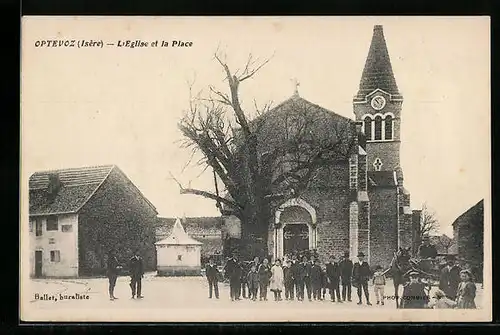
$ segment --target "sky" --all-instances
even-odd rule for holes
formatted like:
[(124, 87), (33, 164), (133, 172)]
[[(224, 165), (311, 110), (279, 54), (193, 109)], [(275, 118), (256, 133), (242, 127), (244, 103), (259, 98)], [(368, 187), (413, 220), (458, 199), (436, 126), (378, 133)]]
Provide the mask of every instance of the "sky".
[[(401, 131), (401, 163), (405, 178), (405, 187), (411, 192), (411, 207), (418, 210), (425, 202), (440, 222), (440, 233), (452, 234), (451, 223), (463, 212), (483, 198), (488, 209), (490, 194), (490, 46), (489, 17), (200, 17), (196, 18), (84, 17), (24, 18), (22, 29), (22, 183), (26, 188), (28, 176), (36, 171), (109, 164), (116, 164), (155, 206), (161, 216), (218, 216), (214, 201), (191, 195), (181, 195), (171, 173), (185, 186), (213, 191), (213, 176), (196, 166), (184, 168), (191, 154), (180, 146), (181, 135), (176, 125), (188, 106), (189, 96), (188, 82), (194, 81), (194, 91), (205, 89), (210, 85), (226, 91), (222, 69), (212, 56), (217, 49), (225, 52), (229, 66), (235, 69), (244, 65), (249, 54), (261, 59), (273, 58), (252, 80), (243, 82), (240, 91), (243, 107), (252, 114), (254, 98), (259, 106), (271, 101), (276, 105), (290, 97), (295, 87), (291, 78), (298, 78), (300, 96), (341, 115), (353, 118), (352, 97), (356, 94), (375, 25), (382, 24), (397, 84), (404, 98)], [(119, 48), (105, 45), (101, 48), (35, 48), (35, 41), (45, 39), (94, 40), (117, 44), (117, 40), (168, 41), (192, 41), (192, 47), (176, 48)]]

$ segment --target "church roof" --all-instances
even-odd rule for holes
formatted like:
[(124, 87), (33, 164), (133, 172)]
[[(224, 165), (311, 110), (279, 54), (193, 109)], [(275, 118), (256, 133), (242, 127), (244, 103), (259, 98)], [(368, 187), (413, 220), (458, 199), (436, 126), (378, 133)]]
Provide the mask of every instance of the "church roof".
[(394, 187), (397, 185), (394, 179), (394, 172), (392, 171), (368, 171), (367, 173), (368, 177), (369, 185), (373, 187)]
[(359, 90), (356, 97), (359, 98), (363, 98), (370, 93), (377, 89), (380, 89), (392, 95), (400, 95), (399, 90), (394, 76), (386, 43), (383, 31), (383, 27), (380, 25), (374, 25), (373, 34), (371, 43), (359, 86)]
[(258, 120), (261, 120), (265, 118), (269, 118), (277, 114), (295, 112), (299, 112), (305, 109), (319, 113), (323, 113), (328, 115), (332, 118), (339, 121), (353, 121), (348, 118), (311, 102), (303, 98), (296, 91), (292, 96), (276, 106), (266, 113), (261, 115), (251, 122), (253, 123)]
[(171, 233), (169, 237), (154, 244), (157, 245), (201, 245), (204, 244), (190, 237), (185, 231), (179, 218), (177, 218)]

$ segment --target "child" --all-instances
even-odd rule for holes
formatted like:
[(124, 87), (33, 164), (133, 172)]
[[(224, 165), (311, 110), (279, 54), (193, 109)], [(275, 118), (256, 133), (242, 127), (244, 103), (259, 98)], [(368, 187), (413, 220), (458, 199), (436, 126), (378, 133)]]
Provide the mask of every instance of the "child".
[(281, 295), (282, 290), (283, 292), (284, 286), (284, 275), (283, 270), (281, 266), (281, 262), (278, 258), (275, 262), (275, 263), (271, 269), (270, 288), (270, 290), (274, 292), (275, 301), (280, 301), (282, 300)]
[(249, 289), (249, 294), (250, 298), (254, 301), (256, 301), (258, 288), (259, 286), (259, 275), (255, 264), (252, 264), (249, 272), (247, 276), (247, 282)]
[(425, 292), (425, 285), (419, 281), (419, 272), (413, 271), (409, 274), (410, 282), (404, 286), (402, 300), (402, 308), (409, 309), (422, 309), (426, 307), (427, 301), (427, 296)]
[(283, 266), (284, 280), (285, 296), (285, 300), (294, 300), (294, 283), (293, 272), (291, 268), (291, 264), (289, 260), (286, 260), (284, 268)]
[(379, 304), (384, 305), (384, 288), (386, 283), (386, 279), (385, 275), (382, 271), (382, 267), (380, 266), (376, 266), (375, 268), (375, 272), (373, 278), (374, 292), (377, 300), (376, 304), (378, 305)]
[(440, 309), (450, 309), (455, 307), (456, 306), (456, 302), (446, 297), (445, 293), (442, 290), (438, 289), (435, 293), (433, 297), (432, 301), (429, 302), (428, 306), (429, 308)]
[(474, 299), (476, 295), (476, 287), (472, 280), (472, 276), (469, 270), (462, 270), (460, 273), (461, 282), (459, 285), (457, 295), (457, 308), (462, 309), (475, 309), (476, 307)]

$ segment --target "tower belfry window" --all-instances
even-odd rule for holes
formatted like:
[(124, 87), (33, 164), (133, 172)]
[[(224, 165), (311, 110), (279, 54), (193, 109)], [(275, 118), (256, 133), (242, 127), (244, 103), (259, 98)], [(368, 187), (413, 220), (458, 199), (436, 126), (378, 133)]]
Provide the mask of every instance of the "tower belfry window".
[(384, 128), (385, 134), (385, 140), (392, 140), (393, 138), (393, 119), (391, 115), (386, 115), (385, 120), (385, 130)]
[(366, 116), (364, 120), (364, 131), (366, 138), (368, 141), (372, 139), (372, 119), (368, 116)]
[(382, 140), (382, 117), (379, 115), (375, 117), (375, 121), (374, 140)]

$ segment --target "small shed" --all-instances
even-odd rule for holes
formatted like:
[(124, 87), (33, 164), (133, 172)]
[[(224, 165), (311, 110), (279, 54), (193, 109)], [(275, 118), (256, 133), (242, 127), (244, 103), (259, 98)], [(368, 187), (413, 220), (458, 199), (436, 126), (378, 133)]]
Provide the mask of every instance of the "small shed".
[(157, 272), (159, 276), (196, 276), (201, 275), (201, 249), (202, 243), (190, 237), (189, 236), (184, 229), (179, 218), (177, 218), (171, 233), (166, 239), (159, 241), (155, 243), (157, 252)]

